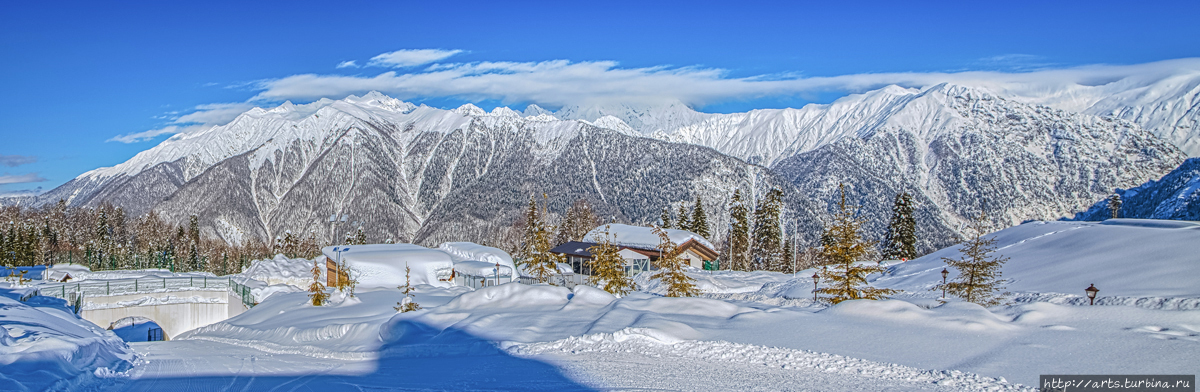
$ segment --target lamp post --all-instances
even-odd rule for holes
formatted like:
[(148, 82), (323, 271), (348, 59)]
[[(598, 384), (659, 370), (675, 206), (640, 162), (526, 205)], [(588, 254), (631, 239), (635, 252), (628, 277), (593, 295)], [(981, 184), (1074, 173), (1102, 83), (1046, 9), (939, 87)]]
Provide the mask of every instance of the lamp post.
[(812, 277), (814, 284), (813, 295), (814, 293), (814, 302), (818, 301), (817, 300), (817, 286), (819, 282), (820, 277), (819, 277), (818, 273), (814, 272), (814, 274)]
[(942, 287), (943, 289), (943, 293), (942, 298), (944, 299), (946, 296), (946, 281), (949, 273), (947, 269), (945, 267), (941, 272), (941, 274), (943, 278), (943, 283)]
[(1094, 283), (1093, 283), (1086, 289), (1085, 290), (1086, 294), (1090, 301), (1090, 305), (1094, 305), (1094, 301), (1097, 294), (1099, 290), (1098, 289), (1094, 287)]

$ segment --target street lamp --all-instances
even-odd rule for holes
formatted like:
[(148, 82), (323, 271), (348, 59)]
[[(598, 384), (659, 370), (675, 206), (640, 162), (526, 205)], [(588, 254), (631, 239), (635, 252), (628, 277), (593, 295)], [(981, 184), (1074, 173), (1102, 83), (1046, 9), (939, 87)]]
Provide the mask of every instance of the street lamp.
[(1093, 283), (1086, 289), (1085, 290), (1086, 294), (1090, 301), (1090, 305), (1094, 305), (1094, 301), (1097, 294), (1099, 290), (1098, 289), (1094, 287), (1094, 283)]
[(945, 267), (941, 272), (941, 274), (943, 278), (943, 283), (942, 287), (943, 289), (943, 293), (942, 298), (944, 299), (946, 296), (946, 281), (949, 273), (947, 269)]
[(814, 293), (814, 302), (818, 301), (817, 300), (817, 286), (819, 282), (820, 277), (819, 276), (815, 271), (812, 277), (814, 284), (813, 295)]

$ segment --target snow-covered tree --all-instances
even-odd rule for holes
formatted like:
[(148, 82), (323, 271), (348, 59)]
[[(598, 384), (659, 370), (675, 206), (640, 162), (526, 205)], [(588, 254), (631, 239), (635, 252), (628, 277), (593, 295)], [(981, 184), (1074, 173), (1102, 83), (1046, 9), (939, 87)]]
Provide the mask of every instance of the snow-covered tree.
[(758, 203), (754, 211), (754, 220), (752, 252), (752, 257), (755, 268), (775, 270), (782, 270), (782, 234), (780, 218), (782, 214), (782, 190), (775, 188), (767, 193)]
[(363, 245), (367, 244), (367, 237), (363, 228), (360, 226), (353, 235), (348, 235), (345, 243), (348, 245)]
[(864, 221), (858, 217), (859, 206), (847, 204), (844, 186), (839, 185), (839, 198), (836, 205), (837, 210), (830, 225), (826, 228), (823, 238), (825, 242), (822, 252), (822, 258), (833, 267), (825, 270), (820, 274), (822, 287), (816, 290), (822, 301), (835, 304), (848, 300), (865, 299), (882, 299), (889, 295), (894, 294), (896, 290), (871, 287), (867, 281), (868, 274), (885, 272), (887, 270), (875, 264), (857, 264), (858, 261), (863, 261), (874, 244), (862, 238), (862, 225)]
[(666, 297), (692, 297), (698, 295), (699, 291), (695, 285), (695, 280), (685, 273), (685, 261), (680, 256), (678, 245), (672, 241), (665, 230), (655, 226), (654, 231), (658, 236), (660, 240), (658, 247), (661, 256), (654, 263), (659, 269), (650, 277), (661, 282), (668, 287)]
[(750, 237), (749, 233), (750, 225), (749, 208), (744, 200), (740, 189), (737, 189), (730, 200), (729, 206), (731, 226), (728, 235), (729, 237), (727, 251), (730, 263), (730, 269), (746, 271), (750, 269), (749, 263), (750, 257)]
[(693, 232), (707, 239), (710, 234), (709, 226), (707, 220), (707, 216), (702, 206), (702, 201), (699, 195), (697, 195), (691, 215), (689, 231)]
[(421, 306), (415, 302), (415, 296), (412, 292), (413, 290), (411, 286), (410, 274), (411, 270), (409, 266), (406, 265), (406, 281), (405, 285), (398, 287), (405, 296), (394, 308), (396, 310), (401, 313), (413, 311), (421, 309)]
[(554, 244), (560, 244), (572, 241), (579, 241), (590, 231), (600, 225), (599, 219), (595, 214), (591, 205), (584, 199), (578, 199), (567, 212), (566, 216), (560, 226)]
[(592, 255), (590, 266), (593, 275), (589, 277), (589, 283), (615, 295), (625, 296), (635, 288), (632, 280), (625, 272), (625, 260), (619, 255), (619, 249), (612, 241), (607, 225), (601, 235), (601, 240), (595, 245), (587, 249)]
[(527, 215), (527, 223), (526, 234), (523, 240), (523, 255), (522, 262), (526, 271), (540, 281), (550, 283), (550, 278), (558, 273), (557, 264), (562, 261), (562, 256), (550, 252), (554, 245), (552, 241), (553, 229), (545, 220), (546, 211), (544, 206), (539, 207), (531, 195), (530, 202), (530, 209)]
[(314, 259), (314, 266), (310, 271), (313, 276), (313, 280), (308, 289), (310, 293), (309, 295), (312, 305), (317, 306), (322, 306), (328, 299), (329, 295), (326, 291), (326, 287), (322, 283), (320, 278), (322, 269), (320, 267), (318, 262)]
[(979, 217), (972, 225), (974, 236), (960, 246), (960, 257), (951, 259), (943, 257), (943, 261), (950, 267), (958, 271), (958, 275), (952, 280), (944, 284), (940, 284), (934, 287), (934, 291), (945, 289), (947, 295), (953, 295), (966, 301), (985, 306), (994, 306), (1002, 303), (1004, 294), (999, 291), (1003, 289), (1001, 277), (1001, 268), (1008, 258), (1000, 255), (992, 255), (996, 250), (994, 237), (985, 239), (983, 225), (986, 217), (981, 213)]
[(907, 192), (896, 195), (894, 205), (882, 257), (889, 260), (912, 259), (917, 256), (915, 246), (916, 241), (915, 232), (915, 220), (913, 216), (912, 198)]
[(679, 229), (687, 230), (692, 227), (692, 223), (687, 210), (683, 204), (680, 204), (677, 211), (677, 220), (674, 226)]
[(660, 222), (660, 226), (665, 229), (673, 228), (672, 225), (670, 206), (664, 206), (659, 218)]
[(1111, 212), (1111, 217), (1114, 219), (1118, 218), (1122, 203), (1120, 195), (1115, 193), (1110, 196), (1108, 202), (1108, 206)]

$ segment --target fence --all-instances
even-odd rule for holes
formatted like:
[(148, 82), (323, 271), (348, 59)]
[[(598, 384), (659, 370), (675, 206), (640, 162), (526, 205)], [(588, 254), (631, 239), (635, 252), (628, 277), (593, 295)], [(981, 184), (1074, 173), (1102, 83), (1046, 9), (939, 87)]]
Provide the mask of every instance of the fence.
[[(571, 288), (577, 285), (585, 284), (589, 275), (577, 274), (559, 274), (550, 276), (547, 280), (552, 284), (559, 285), (566, 287)], [(538, 279), (534, 277), (523, 276), (519, 278), (519, 282), (523, 284), (529, 284), (546, 283), (546, 281)]]
[(248, 308), (252, 308), (257, 305), (253, 298), (251, 289), (247, 286), (238, 283), (230, 279), (229, 282), (229, 291), (241, 298), (242, 304)]
[(54, 284), (44, 285), (38, 288), (38, 295), (54, 297), (70, 300), (69, 294), (80, 293), (91, 297), (100, 296), (192, 290), (226, 290), (232, 282), (226, 278), (190, 277), (171, 277), (169, 278), (146, 278), (93, 281), (85, 281), (73, 283)]

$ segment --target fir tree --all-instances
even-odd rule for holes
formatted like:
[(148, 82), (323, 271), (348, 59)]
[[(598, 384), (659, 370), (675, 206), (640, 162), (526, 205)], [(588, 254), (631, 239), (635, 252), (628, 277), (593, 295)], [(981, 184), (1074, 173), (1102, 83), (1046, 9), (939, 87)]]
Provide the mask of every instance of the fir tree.
[(678, 208), (677, 217), (677, 221), (675, 225), (676, 228), (684, 230), (688, 230), (692, 227), (692, 223), (688, 215), (689, 215), (686, 207), (681, 203)]
[(413, 290), (411, 286), (410, 274), (411, 270), (409, 266), (406, 265), (406, 281), (405, 285), (398, 287), (406, 297), (396, 304), (398, 305), (394, 309), (401, 313), (420, 310), (421, 306), (415, 302), (415, 294), (412, 293)]
[(364, 229), (361, 227), (359, 227), (354, 235), (349, 238), (346, 242), (347, 245), (363, 245), (367, 244), (367, 238)]
[(749, 231), (750, 227), (749, 214), (749, 209), (746, 205), (739, 188), (731, 198), (729, 207), (731, 224), (728, 243), (728, 251), (730, 262), (730, 269), (748, 271), (749, 269), (749, 260), (750, 240)]
[(955, 259), (943, 257), (943, 261), (949, 266), (958, 271), (958, 275), (951, 281), (935, 286), (932, 290), (936, 291), (944, 288), (947, 294), (955, 296), (964, 300), (984, 306), (994, 306), (1002, 303), (1004, 294), (998, 292), (1004, 288), (1000, 279), (1001, 275), (1001, 268), (1008, 258), (990, 254), (996, 251), (995, 238), (983, 238), (985, 216), (981, 213), (979, 217), (973, 224), (974, 236), (960, 246), (960, 257)]
[(901, 193), (896, 196), (887, 235), (885, 239), (885, 247), (882, 257), (888, 260), (911, 259), (916, 258), (915, 239), (915, 221), (913, 217), (913, 212), (911, 196), (907, 193)]
[(816, 290), (824, 302), (835, 304), (848, 300), (865, 299), (882, 299), (889, 295), (894, 294), (897, 290), (875, 288), (868, 285), (867, 276), (872, 273), (881, 273), (887, 270), (877, 265), (861, 265), (855, 263), (864, 259), (874, 244), (862, 238), (861, 227), (864, 221), (857, 216), (859, 207), (847, 203), (844, 186), (839, 185), (840, 196), (837, 205), (837, 211), (830, 226), (826, 229), (823, 238), (827, 241), (822, 251), (822, 258), (834, 268), (822, 270), (820, 277), (825, 286)]
[(192, 214), (189, 218), (188, 238), (187, 238), (189, 247), (188, 262), (190, 270), (196, 271), (203, 270), (199, 252), (199, 234), (198, 217)]
[(1115, 219), (1118, 218), (1122, 203), (1121, 196), (1115, 193), (1111, 195), (1108, 201), (1108, 206), (1111, 212), (1111, 218)]
[(664, 207), (660, 215), (660, 219), (661, 227), (665, 229), (672, 229), (672, 224), (671, 213), (669, 205)]
[(782, 212), (782, 191), (775, 187), (759, 202), (754, 211), (754, 221), (752, 255), (755, 268), (775, 270), (781, 270), (782, 264), (782, 231), (780, 225), (780, 219)]
[(672, 241), (666, 231), (654, 226), (654, 232), (659, 236), (660, 242), (658, 248), (660, 255), (655, 264), (659, 269), (649, 278), (658, 280), (668, 287), (666, 297), (692, 297), (698, 295), (699, 291), (695, 286), (695, 280), (684, 272), (685, 262), (679, 255), (678, 245)]
[(634, 284), (632, 280), (625, 272), (625, 260), (620, 256), (618, 247), (613, 244), (607, 225), (602, 233), (600, 242), (586, 250), (593, 255), (589, 265), (593, 275), (589, 277), (589, 284), (599, 287), (603, 285), (602, 289), (612, 294), (620, 296), (626, 295), (634, 289)]
[(797, 256), (795, 250), (796, 244), (792, 237), (788, 237), (785, 241), (783, 249), (783, 261), (786, 266), (791, 266), (794, 273), (796, 266), (796, 258)]
[(709, 227), (706, 214), (703, 209), (701, 199), (699, 195), (697, 195), (692, 212), (689, 231), (699, 235), (707, 239), (710, 234)]
[(562, 261), (562, 256), (549, 252), (553, 248), (552, 239), (553, 227), (546, 223), (544, 219), (545, 214), (544, 205), (540, 210), (531, 195), (531, 212), (528, 216), (526, 235), (523, 248), (525, 270), (540, 281), (553, 284), (549, 279), (558, 273), (557, 264)]
[(554, 244), (560, 244), (572, 241), (580, 241), (590, 231), (599, 225), (599, 219), (595, 214), (590, 204), (584, 199), (578, 199), (569, 209), (563, 222), (560, 226)]
[(313, 282), (309, 287), (309, 295), (312, 305), (317, 306), (321, 306), (326, 303), (329, 296), (324, 285), (320, 281), (321, 271), (322, 271), (317, 261), (314, 261), (314, 266), (310, 271), (313, 276)]

